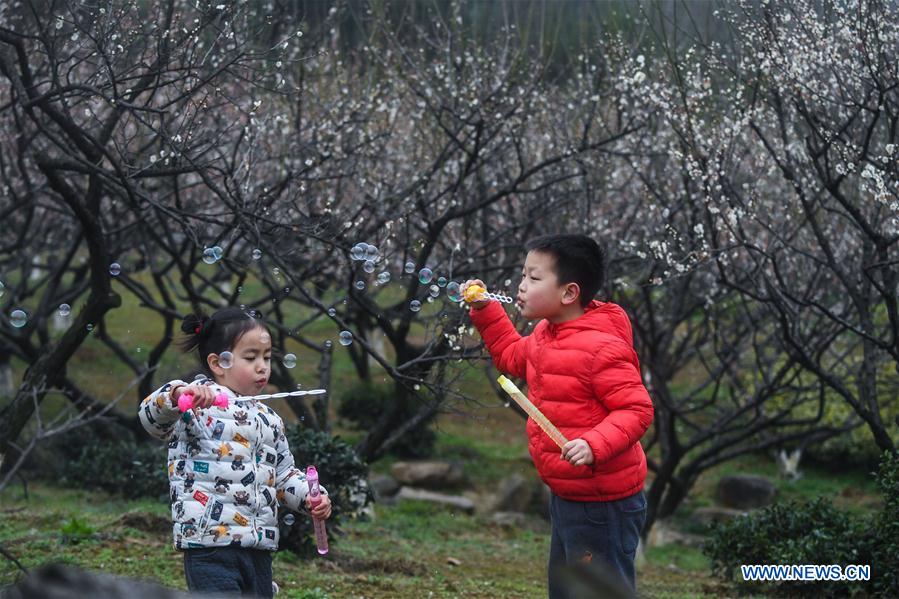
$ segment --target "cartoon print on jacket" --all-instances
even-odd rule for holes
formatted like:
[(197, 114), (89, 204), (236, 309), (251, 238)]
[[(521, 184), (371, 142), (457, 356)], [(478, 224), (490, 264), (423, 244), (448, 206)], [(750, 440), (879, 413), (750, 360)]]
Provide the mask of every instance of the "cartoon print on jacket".
[[(233, 545), (276, 551), (278, 543), (278, 514), (279, 504), (296, 511), (302, 510), (308, 490), (305, 474), (296, 467), (283, 431), (283, 421), (268, 405), (255, 401), (229, 402), (228, 407), (191, 410), (184, 415), (171, 405), (169, 390), (175, 385), (186, 385), (184, 381), (171, 381), (141, 401), (138, 413), (144, 428), (155, 437), (168, 443), (168, 471), (173, 523), (173, 542), (177, 549)], [(233, 392), (210, 381), (205, 381), (218, 392), (225, 393), (231, 399), (235, 397)]]

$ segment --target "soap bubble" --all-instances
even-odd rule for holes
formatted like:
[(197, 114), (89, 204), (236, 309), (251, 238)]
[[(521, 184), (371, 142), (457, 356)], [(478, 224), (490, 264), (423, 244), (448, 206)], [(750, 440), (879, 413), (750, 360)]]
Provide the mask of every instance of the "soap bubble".
[(327, 349), (329, 349), (331, 348), (333, 344), (331, 340), (326, 340), (324, 343), (324, 347)]
[(212, 248), (208, 248), (203, 251), (203, 255), (202, 257), (203, 261), (207, 264), (214, 264), (217, 260), (215, 252)]
[(205, 374), (201, 373), (198, 374), (194, 376), (193, 382), (198, 382), (205, 381), (207, 378)]
[(355, 285), (356, 289), (361, 290), (365, 289), (365, 282), (361, 280), (356, 280)]
[(416, 300), (412, 300), (409, 305), (410, 310), (413, 312), (419, 312), (421, 308), (421, 304), (420, 301)]
[(18, 309), (11, 312), (10, 317), (10, 322), (14, 328), (22, 328), (26, 324), (27, 320), (27, 314), (22, 310)]
[(292, 353), (288, 353), (283, 356), (282, 364), (289, 369), (295, 368), (297, 361), (296, 355)]
[(65, 317), (69, 316), (71, 312), (71, 307), (68, 303), (64, 303), (59, 306), (58, 311), (60, 316)]
[(223, 254), (223, 249), (219, 246), (214, 246), (211, 248), (212, 250), (216, 260), (218, 260), (222, 258)]
[(342, 331), (339, 335), (339, 343), (344, 346), (348, 346), (352, 343), (353, 339), (353, 334), (349, 331)]
[(336, 315), (336, 310), (333, 308), (329, 308), (327, 312), (330, 317), (335, 317)]
[(112, 276), (118, 276), (121, 272), (121, 267), (119, 263), (114, 262), (112, 263), (111, 263), (109, 267), (109, 271)]
[(272, 270), (272, 272), (275, 277), (279, 277), (280, 275), (280, 270), (278, 267), (274, 267)]
[(219, 364), (222, 368), (226, 369), (230, 369), (233, 365), (233, 354), (228, 351), (224, 351), (219, 354)]
[(405, 264), (404, 268), (404, 271), (410, 274), (414, 272), (415, 268), (415, 263), (411, 261), (409, 261)]
[(257, 260), (261, 259), (262, 255), (262, 251), (261, 250), (257, 248), (252, 251), (252, 256), (253, 260)]
[(284, 524), (288, 526), (292, 526), (295, 522), (295, 518), (293, 514), (289, 513), (284, 516), (283, 520)]
[(458, 302), (462, 300), (461, 285), (457, 282), (451, 281), (447, 284), (446, 291), (447, 295), (451, 302)]
[(433, 272), (429, 268), (425, 267), (419, 271), (419, 280), (421, 284), (427, 284), (431, 281), (433, 276)]
[(442, 276), (437, 279), (437, 283), (439, 287), (445, 287), (447, 284), (447, 279)]
[(380, 272), (377, 278), (377, 282), (382, 285), (387, 284), (390, 280), (390, 273), (386, 271)]
[(363, 266), (363, 270), (367, 273), (372, 273), (375, 269), (375, 265), (373, 261), (369, 260), (368, 260), (364, 262)]
[(366, 244), (361, 243), (357, 243), (351, 248), (350, 255), (352, 259), (356, 261), (360, 261), (364, 259), (366, 251)]
[(93, 330), (94, 326), (92, 323), (88, 323), (90, 324), (87, 324), (86, 328), (89, 332)]
[(440, 288), (436, 285), (432, 284), (429, 288), (429, 295), (434, 298), (438, 297), (440, 293)]
[(2, 297), (5, 291), (5, 285), (0, 280), (0, 297)]
[(380, 253), (377, 247), (369, 244), (365, 246), (364, 253), (364, 259), (367, 261), (375, 261), (380, 257)]

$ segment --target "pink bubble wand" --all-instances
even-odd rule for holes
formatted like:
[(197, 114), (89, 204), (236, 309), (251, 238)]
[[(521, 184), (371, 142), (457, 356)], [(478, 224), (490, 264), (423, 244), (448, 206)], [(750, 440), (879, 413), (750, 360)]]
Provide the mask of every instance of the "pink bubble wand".
[[(326, 393), (327, 389), (311, 389), (309, 390), (301, 390), (289, 392), (282, 392), (271, 394), (265, 394), (250, 396), (243, 396), (237, 397), (232, 400), (224, 393), (220, 393), (216, 395), (213, 405), (222, 409), (229, 407), (229, 401), (234, 401), (235, 403), (248, 401), (273, 399), (309, 395), (318, 395)], [(178, 400), (178, 407), (181, 412), (185, 412), (193, 408), (194, 395), (190, 393), (182, 393)]]

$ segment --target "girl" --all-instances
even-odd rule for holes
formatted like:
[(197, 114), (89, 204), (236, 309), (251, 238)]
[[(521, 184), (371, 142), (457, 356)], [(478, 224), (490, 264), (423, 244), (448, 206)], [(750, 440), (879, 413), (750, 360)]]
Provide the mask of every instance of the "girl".
[[(209, 378), (191, 383), (174, 379), (140, 402), (139, 417), (145, 429), (153, 436), (168, 442), (168, 468), (175, 548), (184, 551), (184, 570), (190, 591), (237, 592), (272, 598), (272, 552), (278, 548), (278, 503), (296, 511), (306, 501), (309, 490), (304, 473), (296, 468), (283, 431), (284, 423), (269, 406), (257, 401), (233, 401), (237, 396), (259, 395), (270, 379), (271, 335), (258, 316), (237, 308), (225, 308), (208, 317), (188, 315), (180, 328), (189, 336), (180, 344), (185, 352), (197, 349), (201, 367)], [(311, 511), (312, 518), (327, 519), (331, 512), (330, 501), (322, 487), (323, 501)], [(178, 399), (185, 394), (193, 395), (193, 408), (183, 414), (178, 409)], [(228, 407), (214, 407), (215, 396), (223, 392), (229, 398)]]

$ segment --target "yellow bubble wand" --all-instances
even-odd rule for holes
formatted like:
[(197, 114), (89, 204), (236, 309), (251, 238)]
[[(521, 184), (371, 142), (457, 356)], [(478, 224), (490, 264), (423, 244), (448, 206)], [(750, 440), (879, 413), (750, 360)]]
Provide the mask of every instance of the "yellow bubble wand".
[(569, 441), (565, 437), (539, 410), (518, 388), (513, 382), (501, 374), (497, 380), (501, 386), (512, 398), (545, 433), (561, 448)]

